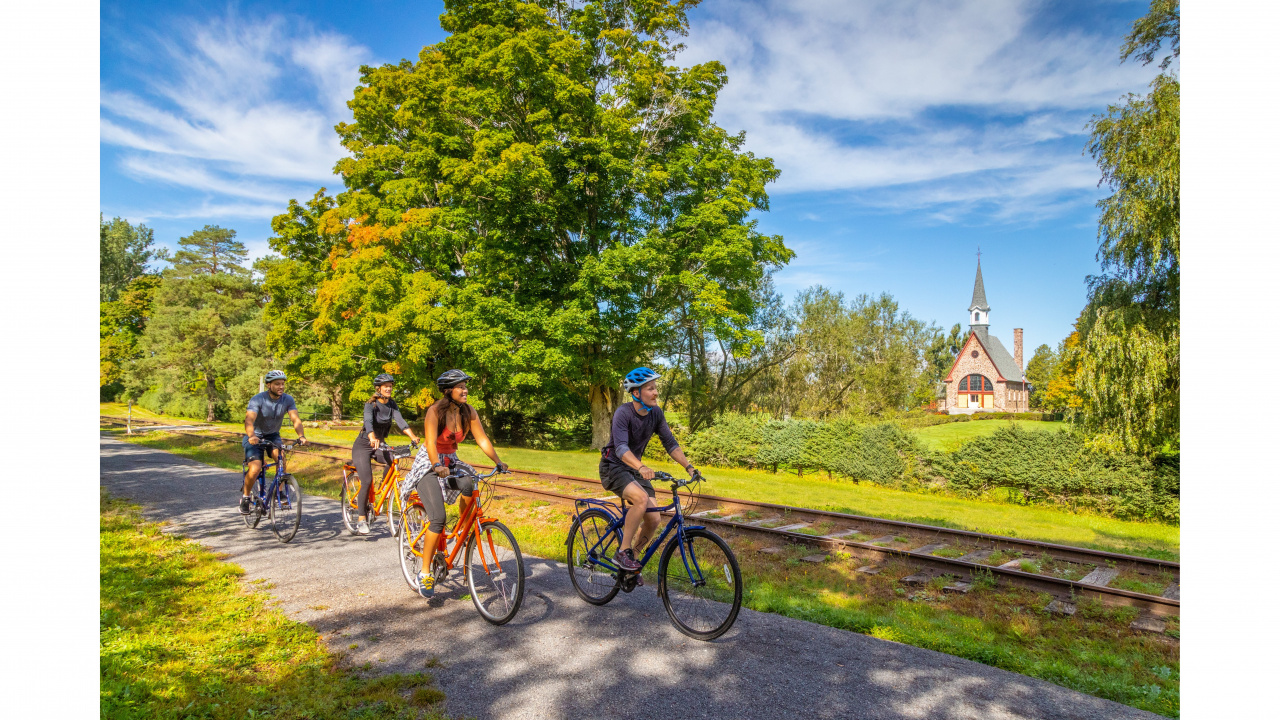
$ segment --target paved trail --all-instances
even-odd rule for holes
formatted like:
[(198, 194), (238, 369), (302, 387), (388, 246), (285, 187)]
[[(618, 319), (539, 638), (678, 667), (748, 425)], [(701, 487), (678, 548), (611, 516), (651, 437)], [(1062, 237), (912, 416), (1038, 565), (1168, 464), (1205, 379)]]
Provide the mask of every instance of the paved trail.
[(347, 652), (349, 661), (386, 671), (417, 672), (434, 656), (447, 665), (434, 671), (453, 715), (481, 718), (824, 718), (908, 719), (933, 718), (1158, 718), (1149, 713), (955, 657), (744, 608), (731, 632), (710, 644), (687, 639), (672, 627), (652, 587), (639, 588), (603, 607), (592, 607), (575, 596), (562, 563), (530, 558), (525, 602), (517, 617), (505, 627), (493, 627), (480, 618), (454, 573), (429, 602), (414, 595), (401, 578), (395, 543), (380, 523), (368, 538), (345, 534), (336, 500), (305, 495), (302, 527), (293, 542), (282, 546), (269, 529), (247, 530), (234, 506), (238, 474), (104, 437), (101, 442), (101, 483), (111, 494), (143, 504), (149, 518), (169, 520), (178, 530), (246, 569), (246, 579), (267, 578), (283, 612), (318, 629), (333, 650)]

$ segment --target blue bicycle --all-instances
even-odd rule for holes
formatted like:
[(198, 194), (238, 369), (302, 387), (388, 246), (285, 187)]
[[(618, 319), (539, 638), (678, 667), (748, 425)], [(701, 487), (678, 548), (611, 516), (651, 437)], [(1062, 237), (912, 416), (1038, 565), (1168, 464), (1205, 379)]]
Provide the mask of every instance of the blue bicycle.
[(651, 512), (674, 511), (671, 519), (639, 560), (642, 570), (638, 573), (622, 571), (612, 559), (621, 545), (624, 511), (619, 503), (590, 499), (576, 499), (574, 519), (567, 539), (567, 563), (572, 584), (581, 598), (594, 605), (605, 605), (621, 591), (630, 592), (640, 583), (643, 568), (673, 531), (674, 535), (663, 548), (658, 567), (658, 590), (670, 619), (681, 633), (699, 640), (712, 640), (727, 632), (737, 618), (742, 598), (742, 576), (736, 557), (726, 541), (703, 526), (685, 526), (679, 490), (686, 489), (691, 501), (693, 480), (678, 480), (666, 473), (657, 472), (654, 479), (672, 482), (673, 503), (669, 506), (647, 509)]
[[(286, 452), (292, 449), (293, 445), (267, 443), (279, 451), (279, 460), (269, 463), (265, 461), (271, 458), (269, 453), (264, 453), (264, 462), (254, 487), (256, 491), (251, 494), (251, 506), (249, 514), (242, 516), (246, 526), (256, 528), (263, 516), (269, 517), (274, 533), (281, 542), (287, 543), (294, 537), (300, 524), (301, 512), (301, 498), (299, 486), (295, 478), (286, 472)], [(277, 469), (268, 487), (267, 470), (273, 466)], [(247, 463), (242, 463), (242, 473), (247, 471)]]

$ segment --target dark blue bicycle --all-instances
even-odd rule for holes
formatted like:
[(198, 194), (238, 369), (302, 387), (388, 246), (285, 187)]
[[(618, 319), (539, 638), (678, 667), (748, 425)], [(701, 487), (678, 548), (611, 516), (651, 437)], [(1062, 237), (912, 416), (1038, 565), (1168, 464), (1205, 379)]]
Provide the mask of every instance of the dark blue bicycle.
[[(270, 463), (265, 461), (271, 458), (269, 453), (264, 453), (264, 462), (251, 495), (250, 513), (242, 516), (246, 525), (251, 528), (256, 527), (264, 516), (269, 517), (274, 532), (280, 541), (287, 543), (294, 537), (300, 524), (301, 512), (301, 498), (299, 486), (295, 478), (286, 472), (286, 452), (292, 449), (293, 445), (266, 443), (279, 450), (279, 459)], [(267, 469), (275, 466), (276, 471), (269, 485), (267, 481)], [(247, 472), (247, 463), (242, 463), (242, 472)]]
[[(658, 592), (672, 622), (681, 633), (699, 640), (711, 640), (724, 634), (736, 620), (742, 600), (742, 577), (736, 557), (726, 541), (703, 526), (685, 526), (679, 490), (686, 489), (691, 501), (693, 480), (678, 480), (666, 473), (657, 472), (654, 479), (672, 482), (673, 503), (667, 507), (648, 509), (652, 512), (674, 511), (671, 519), (639, 560), (642, 570), (670, 534), (675, 533), (663, 548), (658, 567)], [(567, 540), (567, 560), (572, 584), (581, 598), (594, 605), (605, 605), (621, 591), (630, 593), (640, 581), (639, 573), (625, 572), (612, 560), (621, 543), (624, 513), (622, 506), (614, 502), (580, 498), (576, 502), (574, 519)]]

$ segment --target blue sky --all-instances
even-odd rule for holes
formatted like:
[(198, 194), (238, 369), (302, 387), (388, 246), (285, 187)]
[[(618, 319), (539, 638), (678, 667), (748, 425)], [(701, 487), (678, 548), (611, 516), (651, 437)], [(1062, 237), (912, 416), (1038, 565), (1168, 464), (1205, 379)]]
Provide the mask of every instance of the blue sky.
[[(746, 130), (748, 149), (773, 158), (783, 173), (771, 190), (771, 210), (758, 216), (762, 230), (783, 235), (798, 257), (775, 278), (787, 298), (815, 282), (852, 294), (890, 292), (912, 315), (945, 327), (964, 320), (980, 245), (993, 331), (1012, 347), (1012, 327), (1025, 328), (1027, 349), (1064, 338), (1084, 302), (1084, 277), (1095, 272), (1097, 168), (1083, 151), (1087, 119), (1127, 92), (1142, 92), (1157, 69), (1118, 61), (1118, 45), (1147, 2), (978, 0), (974, 1), (708, 1), (694, 11), (681, 65), (719, 59), (730, 71), (715, 120), (729, 131)], [(331, 127), (344, 119), (359, 65), (400, 61), (441, 38), (439, 2), (365, 2), (101, 3), (101, 211), (149, 224), (166, 247), (205, 223), (234, 228), (255, 256), (267, 252), (270, 216), (282, 212), (289, 198), (309, 198), (319, 186), (341, 187), (330, 171), (343, 152)]]

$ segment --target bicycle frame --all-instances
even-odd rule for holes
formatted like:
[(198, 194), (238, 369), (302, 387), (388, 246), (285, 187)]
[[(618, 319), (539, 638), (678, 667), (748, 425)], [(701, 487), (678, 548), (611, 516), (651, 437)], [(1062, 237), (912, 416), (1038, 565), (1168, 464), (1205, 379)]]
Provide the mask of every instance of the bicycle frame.
[[(434, 552), (447, 552), (447, 541), (455, 540), (454, 549), (446, 554), (446, 569), (453, 569), (456, 559), (468, 541), (473, 530), (479, 533), (484, 523), (497, 519), (485, 516), (480, 498), (481, 485), (478, 481), (469, 510), (455, 524), (453, 532), (440, 532)], [(421, 542), (428, 531), (428, 526), (424, 526), (412, 539), (410, 546), (412, 552), (423, 559), (423, 568), (430, 568), (430, 560), (417, 550), (417, 546)], [(486, 574), (490, 573), (489, 561), (484, 557), (484, 544), (477, 542), (480, 558)], [(494, 559), (495, 567), (497, 554), (490, 537), (489, 545), (490, 557)], [(412, 502), (421, 503), (415, 490), (410, 496)], [(495, 473), (483, 476), (475, 476), (480, 480), (486, 479)]]
[[(400, 479), (399, 460), (392, 452), (392, 461), (385, 472), (381, 480), (375, 480), (371, 483), (369, 491), (370, 495), (368, 506), (369, 512), (373, 515), (380, 515), (393, 491), (397, 491)], [(358, 478), (357, 471), (354, 465), (350, 463), (344, 463), (344, 468), (350, 475)], [(347, 500), (354, 509), (358, 501), (358, 491)]]
[[(268, 443), (269, 447), (277, 449), (279, 457), (273, 462), (267, 464), (268, 455), (264, 454), (263, 464), (256, 481), (257, 499), (265, 510), (268, 505), (268, 498), (272, 497), (278, 491), (281, 479), (285, 474), (285, 459), (286, 449), (283, 444)], [(268, 468), (277, 468), (269, 489), (266, 480)]]
[[(690, 569), (691, 554), (687, 553), (684, 533), (688, 530), (706, 528), (700, 525), (685, 526), (678, 494), (673, 494), (673, 501), (671, 505), (657, 508), (645, 508), (646, 512), (662, 512), (673, 510), (674, 514), (662, 531), (650, 544), (639, 563), (643, 568), (664, 543), (672, 530), (676, 530), (675, 540), (679, 543), (681, 558), (691, 582), (698, 586), (705, 583), (702, 573), (696, 558), (692, 558), (694, 568)], [(600, 545), (613, 535), (617, 535), (620, 543), (626, 510), (614, 502), (591, 499), (577, 499), (575, 503), (575, 521), (582, 506), (601, 508), (613, 518), (606, 531), (592, 546), (587, 549), (588, 557), (594, 557), (594, 563), (616, 574), (625, 572), (613, 562), (612, 558), (603, 556), (599, 552)]]

